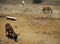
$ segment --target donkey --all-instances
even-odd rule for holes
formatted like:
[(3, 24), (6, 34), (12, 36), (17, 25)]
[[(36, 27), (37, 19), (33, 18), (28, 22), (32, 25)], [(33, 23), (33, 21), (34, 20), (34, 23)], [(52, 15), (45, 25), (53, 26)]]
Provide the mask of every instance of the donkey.
[(47, 9), (48, 13), (50, 11), (52, 14), (52, 9), (49, 7), (43, 7), (43, 10), (41, 11), (45, 12)]
[(14, 31), (12, 27), (8, 22), (5, 26), (6, 30), (6, 36), (7, 34), (8, 38), (13, 38), (16, 42), (17, 40), (18, 35), (14, 32)]

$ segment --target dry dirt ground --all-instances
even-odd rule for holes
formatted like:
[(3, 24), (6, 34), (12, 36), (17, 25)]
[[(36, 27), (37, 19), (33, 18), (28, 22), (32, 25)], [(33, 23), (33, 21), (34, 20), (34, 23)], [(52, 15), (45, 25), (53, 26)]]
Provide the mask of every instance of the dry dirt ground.
[[(6, 17), (1, 17), (0, 20), (0, 44), (60, 44), (60, 19), (51, 18), (47, 17), (39, 17), (40, 13), (39, 15), (31, 14), (13, 14), (12, 12), (11, 16), (13, 16), (17, 18), (17, 20), (16, 21), (8, 20), (7, 21)], [(15, 40), (9, 39), (6, 37), (5, 26), (6, 23), (10, 23), (14, 29), (14, 30), (17, 34), (21, 34), (19, 35), (18, 36), (18, 42), (13, 41)], [(2, 15), (1, 13), (0, 15)]]

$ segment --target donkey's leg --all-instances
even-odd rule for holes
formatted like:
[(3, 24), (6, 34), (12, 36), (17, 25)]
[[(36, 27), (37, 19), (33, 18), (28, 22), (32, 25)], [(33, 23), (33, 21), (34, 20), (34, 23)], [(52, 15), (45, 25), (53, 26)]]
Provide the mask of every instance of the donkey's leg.
[(6, 37), (7, 35), (7, 30), (6, 32)]
[(10, 37), (12, 40), (13, 38), (13, 34), (11, 32)]
[(8, 30), (6, 30), (6, 37), (8, 34)]
[(8, 38), (10, 38), (10, 33), (8, 31)]
[(45, 9), (41, 10), (44, 12), (45, 12)]
[(51, 14), (53, 12), (51, 8)]

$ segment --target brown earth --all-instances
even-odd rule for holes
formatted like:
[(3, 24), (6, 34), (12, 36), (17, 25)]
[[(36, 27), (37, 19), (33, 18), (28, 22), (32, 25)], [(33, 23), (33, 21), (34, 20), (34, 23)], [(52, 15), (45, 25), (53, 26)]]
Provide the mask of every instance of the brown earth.
[[(7, 21), (6, 17), (1, 17), (0, 20), (0, 44), (60, 44), (60, 19), (51, 18), (47, 17), (39, 17), (41, 14), (36, 15), (38, 14), (13, 14), (12, 12), (11, 16), (13, 16), (17, 18), (17, 20), (16, 21), (8, 20)], [(6, 37), (5, 26), (6, 23), (10, 23), (14, 29), (14, 30), (17, 34), (21, 34), (19, 35), (18, 36), (18, 42), (13, 41), (15, 40), (9, 39)]]

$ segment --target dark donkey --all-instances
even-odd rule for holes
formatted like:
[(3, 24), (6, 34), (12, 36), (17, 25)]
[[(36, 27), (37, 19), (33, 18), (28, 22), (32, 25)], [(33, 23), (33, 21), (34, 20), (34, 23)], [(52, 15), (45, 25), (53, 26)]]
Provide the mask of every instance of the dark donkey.
[(17, 36), (18, 36), (14, 31), (12, 27), (8, 22), (5, 26), (6, 30), (6, 36), (7, 34), (8, 38), (13, 38), (17, 43)]
[(44, 13), (47, 9), (48, 13), (50, 11), (52, 14), (52, 10), (51, 7), (43, 7), (43, 11)]

